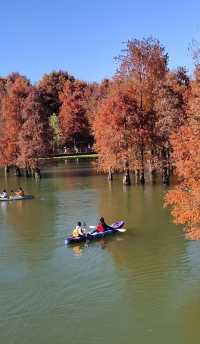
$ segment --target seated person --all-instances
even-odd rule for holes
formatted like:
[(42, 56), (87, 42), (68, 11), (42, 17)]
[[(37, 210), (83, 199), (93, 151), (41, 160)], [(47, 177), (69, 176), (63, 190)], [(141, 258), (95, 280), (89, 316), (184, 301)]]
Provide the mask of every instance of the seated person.
[(84, 235), (81, 225), (81, 222), (78, 222), (76, 226), (72, 232), (72, 236), (75, 238), (77, 238)]
[(0, 195), (1, 198), (8, 198), (8, 194), (6, 190), (4, 189), (2, 193)]
[(15, 194), (13, 190), (10, 191), (10, 196), (11, 198), (15, 196)]
[(99, 223), (94, 231), (99, 233), (104, 232), (108, 230), (112, 228), (106, 224), (104, 219), (102, 216), (99, 221)]
[(24, 191), (20, 186), (19, 188), (15, 193), (16, 197), (17, 196), (23, 197), (24, 195)]

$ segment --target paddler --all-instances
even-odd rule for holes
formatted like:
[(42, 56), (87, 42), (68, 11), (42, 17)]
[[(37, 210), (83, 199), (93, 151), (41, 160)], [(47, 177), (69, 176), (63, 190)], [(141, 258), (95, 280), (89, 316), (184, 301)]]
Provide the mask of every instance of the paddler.
[(0, 194), (0, 198), (8, 198), (8, 194), (6, 190), (4, 189), (2, 193)]
[(84, 234), (83, 230), (81, 226), (81, 222), (79, 221), (76, 226), (72, 232), (72, 237), (77, 238), (84, 235)]
[(101, 217), (97, 226), (95, 230), (95, 232), (100, 232), (98, 233), (104, 232), (110, 229), (112, 229), (112, 227), (111, 227), (105, 223), (105, 221), (103, 217)]
[(24, 193), (24, 189), (23, 191), (22, 187), (18, 187), (20, 188), (15, 192), (16, 197), (17, 196), (23, 197), (25, 194)]

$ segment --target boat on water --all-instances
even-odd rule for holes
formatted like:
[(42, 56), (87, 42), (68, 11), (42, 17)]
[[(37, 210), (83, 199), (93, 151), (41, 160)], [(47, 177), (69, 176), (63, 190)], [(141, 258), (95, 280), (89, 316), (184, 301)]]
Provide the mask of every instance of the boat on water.
[(118, 221), (109, 226), (112, 228), (107, 230), (103, 232), (95, 232), (95, 231), (87, 233), (86, 235), (77, 237), (73, 237), (71, 236), (65, 239), (65, 244), (73, 244), (78, 243), (95, 240), (108, 236), (114, 234), (118, 233), (122, 233), (126, 231), (126, 230), (122, 228), (124, 224), (124, 221)]
[(25, 195), (23, 196), (10, 196), (6, 198), (0, 197), (0, 201), (6, 202), (10, 201), (25, 200), (29, 200), (35, 198), (31, 195)]

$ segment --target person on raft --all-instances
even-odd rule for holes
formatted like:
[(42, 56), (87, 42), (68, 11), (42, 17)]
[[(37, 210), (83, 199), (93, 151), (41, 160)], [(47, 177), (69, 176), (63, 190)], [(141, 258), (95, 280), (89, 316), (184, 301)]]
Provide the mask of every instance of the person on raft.
[(72, 232), (72, 237), (77, 238), (81, 236), (84, 236), (85, 234), (82, 228), (81, 223), (82, 222), (78, 221), (76, 226)]
[(8, 198), (8, 194), (6, 190), (4, 189), (2, 193), (0, 193), (0, 197), (3, 198)]
[(25, 194), (24, 195), (24, 191), (20, 186), (19, 188), (15, 193), (16, 197), (17, 196), (23, 197)]
[(101, 217), (97, 226), (95, 230), (95, 232), (100, 233), (104, 232), (110, 229), (113, 229), (108, 225), (106, 224), (104, 219), (105, 218)]

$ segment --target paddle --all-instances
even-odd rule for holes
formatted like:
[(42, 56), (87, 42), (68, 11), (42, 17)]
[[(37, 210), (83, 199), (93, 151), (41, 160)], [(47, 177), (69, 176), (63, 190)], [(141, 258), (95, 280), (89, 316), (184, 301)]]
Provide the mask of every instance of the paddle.
[(122, 233), (126, 232), (128, 230), (124, 228), (118, 228), (120, 229), (115, 229), (118, 231)]

